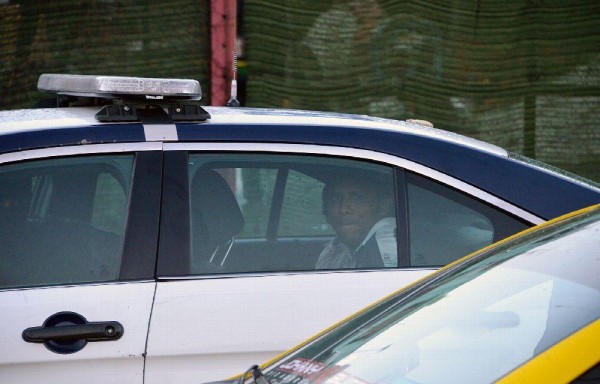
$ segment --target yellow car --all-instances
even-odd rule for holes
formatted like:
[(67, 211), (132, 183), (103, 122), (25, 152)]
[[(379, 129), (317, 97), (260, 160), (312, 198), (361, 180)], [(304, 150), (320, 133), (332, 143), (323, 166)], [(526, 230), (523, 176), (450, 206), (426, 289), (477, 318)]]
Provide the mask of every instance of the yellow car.
[(521, 233), (469, 256), (363, 310), (259, 368), (251, 367), (251, 374), (236, 378), (237, 382), (282, 383), (364, 384), (369, 383), (540, 383), (599, 382), (600, 371), (600, 204), (560, 218)]

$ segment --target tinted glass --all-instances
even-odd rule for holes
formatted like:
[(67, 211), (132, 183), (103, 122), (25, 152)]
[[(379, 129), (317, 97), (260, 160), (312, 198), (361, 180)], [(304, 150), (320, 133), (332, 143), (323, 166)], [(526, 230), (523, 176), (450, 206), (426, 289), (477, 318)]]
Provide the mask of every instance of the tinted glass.
[[(217, 154), (197, 153), (189, 156), (191, 229), (190, 240), (192, 274), (329, 269), (360, 269), (406, 267), (439, 267), (525, 228), (527, 224), (498, 209), (464, 193), (422, 176), (406, 172), (404, 177), (397, 178), (392, 167), (374, 163), (334, 157), (275, 154)], [(396, 232), (398, 221), (405, 232)]]
[(315, 178), (297, 171), (289, 171), (286, 186), (282, 203), (282, 208), (280, 224), (278, 230), (278, 236), (301, 236), (305, 237), (329, 235), (332, 236), (336, 233), (326, 222), (326, 220), (322, 213), (322, 194), (324, 183)]
[[(397, 266), (396, 221), (395, 217), (394, 176), (392, 168), (367, 162), (329, 157), (249, 154), (190, 154), (191, 265), (193, 273), (248, 272), (329, 269), (378, 268)], [(340, 219), (340, 210), (344, 210), (344, 219)]]
[(0, 236), (2, 243), (0, 250), (0, 287), (31, 286), (106, 281), (114, 280), (118, 278), (132, 172), (133, 156), (107, 156), (75, 157), (24, 162), (16, 164), (5, 165), (0, 168)]
[(529, 225), (505, 213), (497, 208), (488, 205), (461, 192), (452, 189), (440, 183), (408, 172), (406, 176), (407, 202), (409, 219), (410, 241), (410, 266), (443, 266), (503, 238), (527, 228)]
[(364, 314), (318, 339), (272, 366), (267, 374), (272, 383), (302, 382), (413, 383), (484, 383), (493, 382), (557, 342), (600, 317), (600, 281), (597, 277), (600, 270), (600, 211), (596, 211), (517, 239), (494, 249), (432, 282), (426, 287), (420, 286), (372, 308)]

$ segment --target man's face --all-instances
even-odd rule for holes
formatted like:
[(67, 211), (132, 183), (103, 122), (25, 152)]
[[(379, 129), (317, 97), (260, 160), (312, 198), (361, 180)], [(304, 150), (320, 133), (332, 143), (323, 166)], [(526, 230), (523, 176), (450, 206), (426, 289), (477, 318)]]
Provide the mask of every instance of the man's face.
[(328, 187), (328, 192), (325, 196), (325, 214), (328, 222), (334, 229), (338, 237), (342, 242), (351, 247), (357, 247), (364, 239), (372, 227), (381, 217), (377, 194), (370, 186), (360, 182), (351, 180), (341, 180)]

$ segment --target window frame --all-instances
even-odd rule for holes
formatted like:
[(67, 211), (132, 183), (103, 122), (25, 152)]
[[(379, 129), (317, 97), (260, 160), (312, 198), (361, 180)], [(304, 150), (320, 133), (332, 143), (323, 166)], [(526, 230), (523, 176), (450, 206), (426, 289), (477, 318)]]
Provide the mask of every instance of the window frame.
[[(71, 146), (47, 148), (0, 154), (0, 166), (22, 162), (75, 157), (96, 156), (127, 155), (133, 156), (131, 188), (127, 205), (121, 262), (118, 279), (110, 281), (75, 283), (75, 285), (120, 283), (125, 281), (150, 280), (154, 278), (157, 252), (162, 174), (162, 143), (141, 142), (135, 143), (94, 144), (82, 146)], [(21, 289), (31, 287), (12, 287), (10, 288), (0, 288), (0, 291), (5, 290)], [(52, 286), (74, 285), (74, 283), (59, 283)], [(40, 288), (48, 285), (31, 286), (33, 288)]]
[[(408, 189), (409, 185), (420, 188), (431, 193), (440, 198), (445, 199), (476, 213), (487, 219), (494, 229), (494, 234), (491, 244), (527, 228), (530, 223), (523, 219), (499, 210), (493, 205), (487, 202), (477, 199), (472, 196), (457, 190), (451, 186), (441, 183), (434, 179), (409, 171), (403, 171), (405, 187), (407, 209), (406, 210), (406, 223), (410, 223), (411, 208), (415, 208), (410, 200)], [(517, 229), (507, 228), (516, 221), (523, 223), (523, 228)], [(409, 238), (408, 243), (410, 248), (412, 248), (413, 235), (411, 235), (409, 230)], [(442, 267), (446, 264), (427, 264), (426, 267)], [(409, 248), (409, 259), (412, 259), (412, 253)], [(420, 265), (412, 265), (416, 267), (424, 267)], [(465, 256), (472, 251), (470, 251), (462, 256)], [(408, 224), (409, 229), (412, 226)]]
[[(193, 279), (214, 278), (224, 274), (214, 274), (197, 275), (185, 274), (179, 266), (185, 265), (190, 256), (189, 241), (189, 187), (187, 159), (189, 153), (239, 153), (310, 156), (325, 156), (376, 162), (393, 168), (397, 185), (406, 185), (404, 172), (407, 171), (434, 181), (498, 209), (531, 225), (539, 224), (545, 220), (478, 188), (435, 170), (403, 158), (370, 150), (330, 146), (299, 144), (197, 142), (193, 143), (164, 143), (165, 163), (167, 165), (171, 156), (184, 156), (186, 160), (185, 170), (169, 169), (165, 164), (165, 173), (176, 175), (179, 192), (173, 191), (173, 196), (178, 194), (178, 199), (163, 198), (163, 209), (161, 218), (161, 242), (158, 259), (157, 278), (162, 279)], [(407, 210), (401, 208), (407, 205), (407, 190), (397, 188), (396, 195), (398, 215), (397, 220), (399, 241), (404, 238), (409, 239)], [(399, 268), (406, 267), (412, 268), (407, 262), (410, 256), (408, 241), (400, 243), (408, 245), (399, 247)], [(279, 272), (250, 272), (240, 273), (223, 273), (228, 276), (273, 274)], [(271, 237), (276, 236), (276, 231), (270, 219), (267, 234)], [(173, 185), (162, 184), (166, 197)], [(162, 235), (168, 233), (175, 234), (172, 239), (163, 238)], [(180, 246), (185, 236), (188, 240), (185, 247)], [(168, 207), (176, 202), (180, 207)], [(302, 271), (302, 273), (318, 272), (320, 271)], [(187, 215), (177, 217), (178, 212)], [(185, 193), (185, 199), (181, 198), (181, 193)], [(277, 193), (278, 186), (274, 192), (274, 199)], [(293, 271), (281, 271), (281, 273), (289, 273)], [(180, 159), (179, 167), (184, 163)], [(185, 200), (186, 207), (181, 206)], [(185, 191), (181, 188), (185, 185)]]

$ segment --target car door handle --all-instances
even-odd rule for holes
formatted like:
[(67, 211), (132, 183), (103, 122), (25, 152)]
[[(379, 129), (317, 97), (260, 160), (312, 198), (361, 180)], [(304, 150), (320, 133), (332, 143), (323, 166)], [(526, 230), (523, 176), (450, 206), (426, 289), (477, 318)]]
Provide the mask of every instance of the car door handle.
[(81, 325), (61, 325), (49, 328), (44, 326), (38, 327), (33, 327), (25, 329), (23, 333), (23, 339), (28, 342), (41, 343), (51, 340), (59, 342), (66, 342), (76, 340), (84, 339), (89, 342), (115, 340), (119, 339), (123, 333), (123, 327), (120, 323), (113, 321), (107, 322), (92, 322)]
[(72, 312), (60, 312), (54, 314), (47, 318), (42, 326), (32, 327), (25, 329), (22, 333), (22, 337), (26, 342), (35, 343), (43, 343), (47, 348), (53, 352), (63, 354), (75, 353), (83, 349), (88, 342), (108, 341), (117, 340), (121, 338), (124, 332), (123, 326), (116, 321), (88, 322), (84, 317), (79, 314)]

